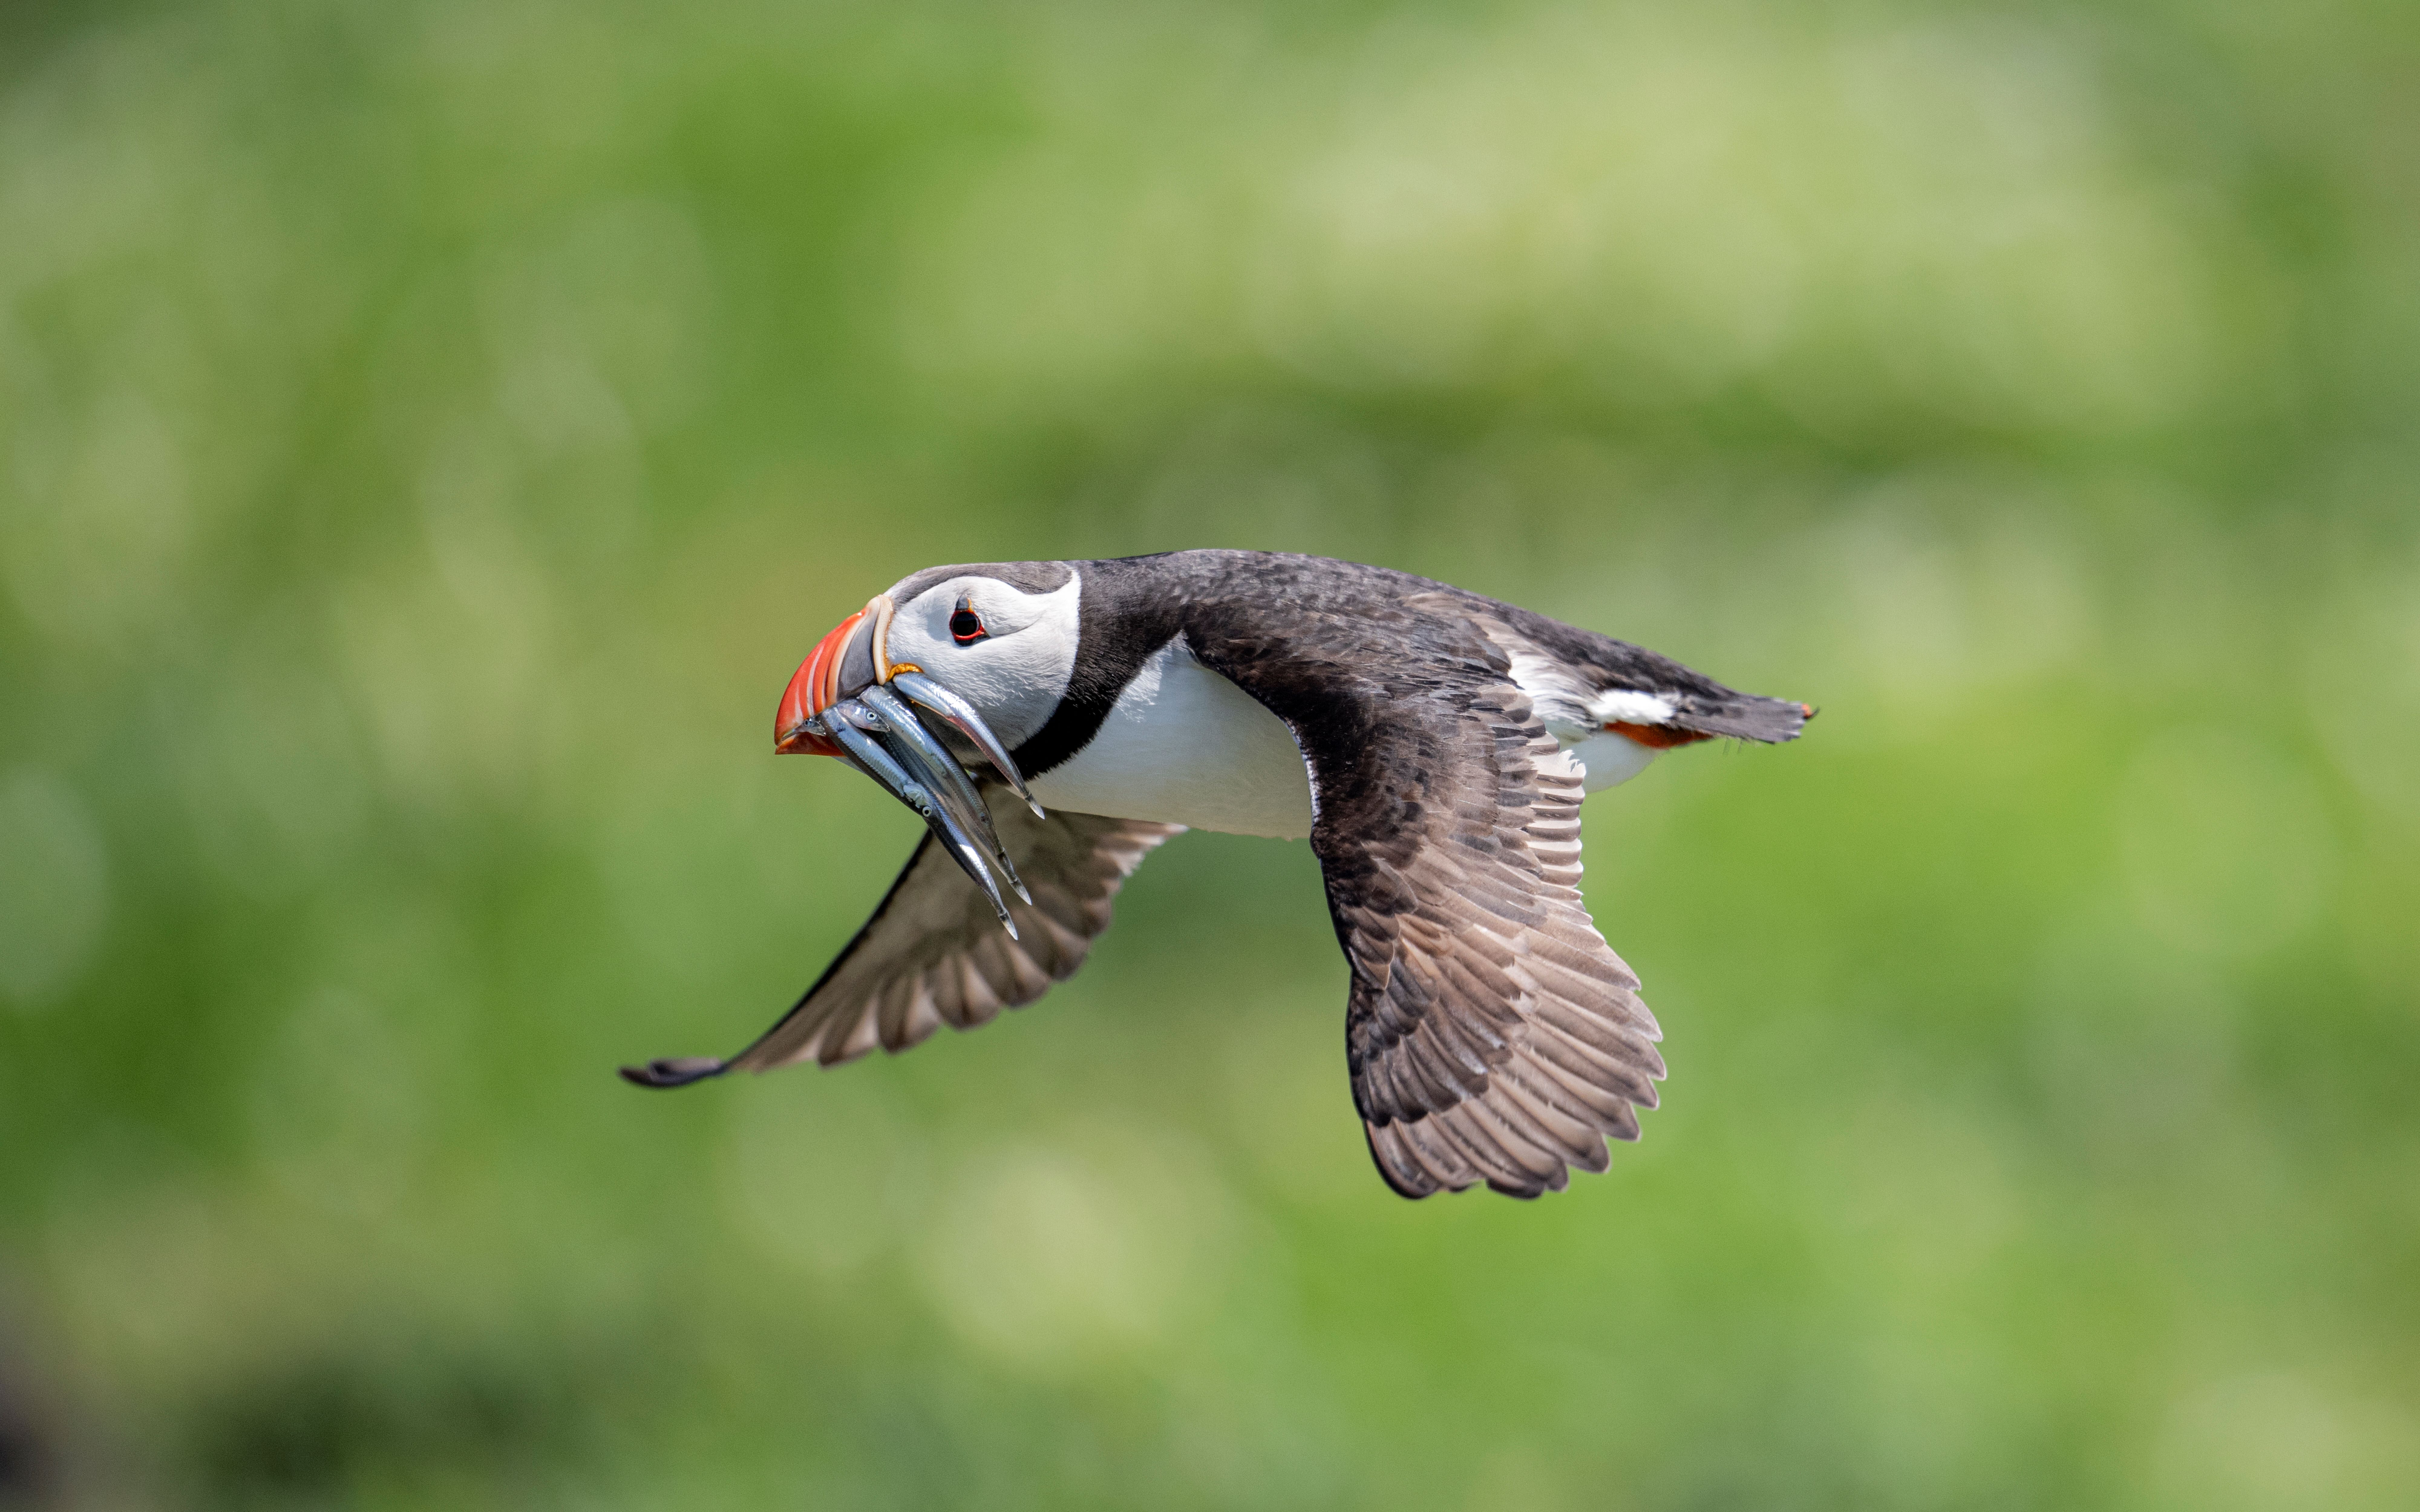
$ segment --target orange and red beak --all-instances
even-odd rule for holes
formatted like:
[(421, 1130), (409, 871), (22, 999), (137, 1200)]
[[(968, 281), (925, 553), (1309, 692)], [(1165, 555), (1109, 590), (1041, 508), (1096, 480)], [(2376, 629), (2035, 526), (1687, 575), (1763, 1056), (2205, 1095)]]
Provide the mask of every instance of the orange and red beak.
[(810, 721), (838, 701), (837, 686), (840, 665), (850, 636), (866, 618), (861, 610), (848, 617), (821, 640), (799, 668), (785, 688), (776, 715), (776, 752), (807, 753), (838, 756), (842, 748), (826, 735), (814, 733)]
[(843, 748), (816, 726), (817, 717), (871, 684), (887, 682), (899, 671), (916, 671), (912, 666), (890, 664), (887, 657), (887, 639), (894, 607), (887, 595), (876, 595), (864, 609), (846, 618), (818, 642), (788, 683), (776, 713), (776, 752), (841, 756)]
[[(922, 750), (907, 757), (910, 766), (926, 766), (943, 788), (954, 788), (951, 777), (961, 777), (955, 758), (933, 741), (908, 702), (918, 705), (958, 733), (1039, 819), (1045, 812), (1028, 789), (1011, 753), (973, 705), (927, 675), (918, 664), (890, 659), (890, 633), (897, 609), (888, 594), (878, 594), (826, 635), (798, 669), (783, 691), (776, 715), (776, 752), (824, 754), (846, 760), (901, 795), (912, 774), (898, 769), (898, 749), (885, 756), (881, 740), (870, 746), (861, 737), (871, 730)], [(970, 797), (977, 827), (989, 829), (978, 800)]]
[(1017, 933), (1008, 903), (992, 873), (994, 867), (1024, 902), (1032, 903), (980, 791), (956, 756), (923, 722), (919, 706), (959, 732), (1000, 774), (1002, 780), (1042, 818), (1044, 812), (1027, 790), (1014, 760), (973, 706), (909, 663), (891, 661), (887, 647), (895, 607), (880, 594), (822, 639), (786, 686), (776, 717), (776, 752), (808, 752), (842, 758), (918, 813), (950, 854), (983, 889), (1013, 939)]

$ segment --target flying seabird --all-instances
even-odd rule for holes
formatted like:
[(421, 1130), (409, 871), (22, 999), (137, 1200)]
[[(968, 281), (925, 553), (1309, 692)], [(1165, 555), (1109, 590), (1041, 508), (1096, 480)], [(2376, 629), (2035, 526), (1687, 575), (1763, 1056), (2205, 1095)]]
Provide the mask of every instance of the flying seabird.
[(1196, 549), (1133, 559), (941, 566), (908, 576), (823, 638), (786, 687), (776, 718), (776, 750), (832, 755), (868, 774), (925, 818), (929, 829), (873, 917), (785, 1016), (732, 1058), (662, 1058), (621, 1074), (654, 1088), (813, 1059), (828, 1066), (985, 1023), (1072, 975), (1109, 921), (1114, 894), (1148, 853), (1187, 827), (1311, 841), (1350, 975), (1345, 1043), (1353, 1095), (1379, 1173), (1405, 1197), (1479, 1185), (1529, 1198), (1610, 1163), (1606, 1138), (1634, 1139), (1665, 1070), (1637, 980), (1595, 929), (1578, 891), (1582, 798), (1638, 774), (1663, 750), (1715, 737), (1788, 742), (1815, 712), (1805, 703), (1739, 693), (1655, 653), (1453, 587), (1388, 569), (1299, 555)]

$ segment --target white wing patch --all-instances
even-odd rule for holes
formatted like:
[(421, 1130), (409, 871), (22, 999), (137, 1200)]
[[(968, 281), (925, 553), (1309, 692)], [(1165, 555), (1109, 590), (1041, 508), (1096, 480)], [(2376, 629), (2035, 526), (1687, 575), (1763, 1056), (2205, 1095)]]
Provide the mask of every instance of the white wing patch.
[(1588, 690), (1561, 665), (1491, 627), (1488, 633), (1508, 654), (1513, 682), (1528, 698), (1563, 752), (1578, 766), (1584, 791), (1590, 794), (1621, 783), (1644, 771), (1660, 752), (1604, 728), (1613, 722), (1653, 725), (1665, 723), (1675, 711), (1672, 702), (1662, 696), (1627, 689)]
[(1528, 645), (1491, 625), (1481, 627), (1509, 656), (1512, 682), (1529, 698), (1542, 721), (1566, 746), (1599, 729), (1605, 720), (1590, 716), (1589, 691), (1559, 663), (1530, 649)]
[(1627, 689), (1609, 689), (1596, 695), (1588, 704), (1589, 712), (1599, 724), (1617, 722), (1654, 725), (1666, 723), (1675, 712), (1675, 706), (1669, 699), (1661, 695)]

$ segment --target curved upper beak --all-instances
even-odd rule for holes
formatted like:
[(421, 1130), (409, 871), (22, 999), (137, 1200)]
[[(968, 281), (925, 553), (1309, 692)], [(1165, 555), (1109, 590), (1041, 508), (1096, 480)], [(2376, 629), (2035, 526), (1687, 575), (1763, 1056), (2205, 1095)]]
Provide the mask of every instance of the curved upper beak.
[(843, 749), (819, 724), (818, 717), (835, 704), (876, 683), (887, 682), (897, 671), (917, 669), (892, 666), (887, 657), (887, 637), (894, 608), (888, 595), (878, 594), (861, 610), (845, 619), (821, 640), (799, 668), (786, 687), (776, 713), (776, 752), (809, 753), (839, 757)]

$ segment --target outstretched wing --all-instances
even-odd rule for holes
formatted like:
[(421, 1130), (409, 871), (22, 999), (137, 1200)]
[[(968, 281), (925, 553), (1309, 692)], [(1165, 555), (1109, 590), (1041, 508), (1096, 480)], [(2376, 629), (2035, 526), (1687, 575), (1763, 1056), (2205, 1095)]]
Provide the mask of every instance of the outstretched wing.
[(1431, 689), (1416, 720), (1377, 722), (1357, 752), (1314, 764), (1320, 804), (1311, 843), (1322, 864), (1331, 912), (1352, 969), (1346, 1040), (1354, 1093), (1376, 1165), (1394, 1190), (1412, 1198), (1479, 1184), (1526, 1198), (1566, 1185), (1568, 1165), (1601, 1172), (1609, 1164), (1606, 1137), (1637, 1138), (1636, 1107), (1653, 1107), (1664, 1066), (1653, 1043), (1661, 1037), (1632, 973), (1597, 932), (1579, 896), (1582, 771), (1557, 745), (1518, 686), (1495, 680)]
[(1009, 901), (1019, 936), (1011, 940), (978, 887), (930, 835), (924, 837), (875, 914), (791, 1011), (748, 1048), (727, 1060), (681, 1057), (622, 1069), (624, 1078), (647, 1087), (675, 1088), (737, 1068), (761, 1072), (812, 1058), (829, 1066), (861, 1056), (878, 1045), (894, 1053), (920, 1043), (943, 1024), (964, 1030), (988, 1022), (1003, 1009), (1030, 1004), (1076, 971), (1110, 920), (1114, 894), (1148, 853), (1185, 826), (1063, 812), (1037, 821), (1020, 803), (992, 803), (994, 823), (1034, 902)]

